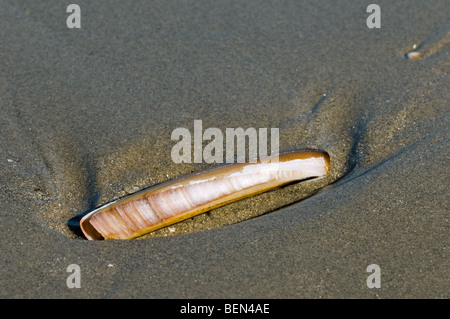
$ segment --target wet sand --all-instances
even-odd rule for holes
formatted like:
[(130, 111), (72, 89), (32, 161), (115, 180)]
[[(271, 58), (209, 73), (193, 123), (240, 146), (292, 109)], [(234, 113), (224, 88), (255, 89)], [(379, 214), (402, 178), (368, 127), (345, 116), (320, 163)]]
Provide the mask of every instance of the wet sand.
[[(1, 232), (0, 296), (4, 298), (410, 298), (449, 298), (450, 289), (448, 184), (449, 136), (450, 38), (449, 1), (377, 1), (381, 8), (381, 29), (368, 29), (366, 5), (360, 1), (322, 2), (311, 1), (233, 2), (182, 1), (177, 4), (115, 1), (77, 2), (81, 9), (81, 29), (66, 28), (66, 6), (54, 1), (0, 1), (1, 119), (0, 134), (0, 220)], [(209, 164), (176, 164), (171, 160), (172, 130), (181, 126), (193, 132), (194, 120), (202, 120), (203, 128), (280, 128), (280, 151), (302, 148), (324, 149), (331, 155), (331, 171), (325, 179), (294, 184), (231, 204), (133, 241), (86, 241), (79, 230), (79, 219), (91, 209), (140, 189), (213, 166)], [(76, 263), (81, 269), (81, 289), (68, 289), (66, 267)], [(368, 289), (366, 268), (373, 263), (381, 267), (381, 288)], [(417, 50), (421, 59), (406, 59), (406, 53)]]

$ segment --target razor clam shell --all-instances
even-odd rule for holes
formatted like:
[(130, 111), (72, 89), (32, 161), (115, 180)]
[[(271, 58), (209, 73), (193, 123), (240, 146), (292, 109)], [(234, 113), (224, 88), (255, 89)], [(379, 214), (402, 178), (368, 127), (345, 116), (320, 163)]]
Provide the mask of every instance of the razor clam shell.
[(82, 218), (80, 225), (83, 232), (87, 239), (131, 239), (221, 206), (240, 199), (270, 190), (285, 184), (313, 177), (322, 177), (327, 174), (329, 166), (329, 156), (326, 152), (314, 150), (305, 150), (284, 154), (253, 163), (232, 164), (189, 175), (185, 177), (169, 181), (140, 191), (97, 208)]

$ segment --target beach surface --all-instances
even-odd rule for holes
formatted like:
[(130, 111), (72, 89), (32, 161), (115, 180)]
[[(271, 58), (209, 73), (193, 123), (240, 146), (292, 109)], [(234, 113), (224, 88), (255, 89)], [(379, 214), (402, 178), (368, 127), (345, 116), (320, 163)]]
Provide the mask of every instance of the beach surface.
[[(381, 11), (381, 28), (367, 28), (368, 3), (360, 1), (190, 1), (77, 1), (81, 11), (81, 28), (67, 28), (67, 4), (55, 1), (0, 0), (0, 225), (1, 229), (0, 298), (450, 298), (449, 180), (450, 138), (450, 1), (377, 1)], [(193, 133), (195, 120), (201, 120), (203, 129), (211, 128), (279, 128), (279, 151), (309, 148), (325, 150), (331, 155), (330, 173), (323, 179), (297, 183), (233, 203), (132, 241), (87, 241), (79, 229), (80, 218), (98, 206), (152, 185), (215, 166), (207, 163), (174, 163), (170, 154), (176, 142), (170, 138), (175, 128), (185, 128)], [(69, 288), (67, 267), (72, 264), (80, 266), (81, 288)], [(379, 266), (381, 288), (368, 288), (369, 265)]]

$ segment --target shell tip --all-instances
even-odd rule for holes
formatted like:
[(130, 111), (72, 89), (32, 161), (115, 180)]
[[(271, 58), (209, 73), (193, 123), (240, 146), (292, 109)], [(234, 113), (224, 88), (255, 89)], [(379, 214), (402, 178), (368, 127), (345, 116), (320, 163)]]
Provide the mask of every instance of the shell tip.
[(86, 215), (86, 216), (81, 219), (80, 223), (80, 227), (85, 237), (89, 240), (100, 240), (104, 239), (104, 238), (89, 221), (91, 216)]

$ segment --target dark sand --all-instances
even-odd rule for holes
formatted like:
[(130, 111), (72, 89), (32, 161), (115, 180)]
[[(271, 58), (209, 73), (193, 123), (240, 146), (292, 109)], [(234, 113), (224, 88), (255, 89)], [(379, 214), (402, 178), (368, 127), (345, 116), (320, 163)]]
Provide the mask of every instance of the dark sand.
[[(377, 1), (382, 10), (381, 29), (366, 28), (366, 6), (372, 2), (356, 1), (307, 1), (237, 2), (183, 1), (179, 2), (115, 1), (77, 1), (82, 11), (82, 29), (67, 29), (65, 3), (54, 1), (13, 1), (0, 1), (0, 111), (0, 219), (1, 234), (0, 297), (7, 298), (99, 297), (190, 298), (449, 298), (450, 287), (448, 186), (450, 90), (450, 38), (449, 1)], [(332, 168), (327, 178), (315, 182), (299, 183), (226, 206), (157, 233), (134, 241), (86, 241), (80, 234), (77, 223), (83, 214), (100, 205), (125, 195), (128, 189), (143, 188), (211, 166), (206, 164), (174, 164), (171, 159), (171, 131), (180, 126), (193, 130), (194, 119), (202, 119), (204, 128), (280, 128), (280, 151), (304, 147), (325, 149), (331, 154)], [(81, 290), (66, 287), (67, 265), (75, 263), (81, 267)], [(381, 289), (368, 289), (366, 266), (377, 263), (381, 269)], [(411, 61), (404, 57), (415, 44), (423, 59)]]

